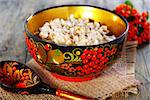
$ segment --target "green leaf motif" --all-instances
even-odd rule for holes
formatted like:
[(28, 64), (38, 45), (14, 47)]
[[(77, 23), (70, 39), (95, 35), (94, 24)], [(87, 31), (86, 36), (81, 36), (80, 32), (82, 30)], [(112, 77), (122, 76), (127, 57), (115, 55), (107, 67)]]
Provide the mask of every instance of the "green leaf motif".
[(50, 58), (50, 62), (52, 63), (53, 62), (53, 58), (51, 56)]
[(58, 49), (57, 48), (55, 52), (56, 56), (59, 56), (60, 54), (60, 50)]
[(130, 0), (126, 0), (124, 3), (130, 6), (131, 6), (132, 9), (133, 7), (133, 5)]

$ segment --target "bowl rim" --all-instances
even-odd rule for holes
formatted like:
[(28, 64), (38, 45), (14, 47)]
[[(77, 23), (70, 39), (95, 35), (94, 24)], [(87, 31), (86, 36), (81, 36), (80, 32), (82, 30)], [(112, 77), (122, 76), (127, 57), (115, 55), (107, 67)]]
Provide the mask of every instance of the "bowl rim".
[[(29, 34), (29, 37), (33, 38), (39, 41), (45, 42), (47, 44), (51, 44), (61, 47), (88, 47), (102, 45), (109, 44), (115, 42), (120, 39), (125, 35), (128, 33), (129, 27), (128, 21), (121, 15), (116, 13), (116, 12), (102, 7), (90, 5), (75, 4), (70, 4), (68, 5), (60, 5), (48, 7), (37, 11), (31, 15), (25, 20), (24, 27), (24, 33), (25, 31), (28, 37)], [(88, 45), (74, 46), (70, 46), (57, 44), (49, 41), (47, 41), (36, 36), (29, 32), (28, 27), (27, 29), (27, 24), (30, 19), (37, 14), (47, 10), (61, 7), (70, 7), (71, 6), (78, 6), (89, 7), (101, 9), (109, 12), (113, 14), (114, 14), (119, 17), (125, 22), (126, 26), (126, 28), (124, 32), (119, 36), (115, 39), (111, 41), (108, 42), (95, 45)]]

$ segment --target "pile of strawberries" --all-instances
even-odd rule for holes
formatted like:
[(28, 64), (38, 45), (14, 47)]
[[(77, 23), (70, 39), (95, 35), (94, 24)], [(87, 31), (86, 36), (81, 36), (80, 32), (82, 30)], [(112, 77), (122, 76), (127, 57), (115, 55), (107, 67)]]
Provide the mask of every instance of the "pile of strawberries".
[(132, 2), (126, 1), (125, 4), (122, 4), (116, 7), (115, 12), (125, 17), (127, 20), (129, 24), (129, 28), (128, 41), (138, 41), (138, 44), (141, 45), (144, 43), (146, 43), (150, 42), (150, 22), (149, 24), (148, 19), (149, 17), (148, 12), (143, 12), (140, 14), (134, 7), (133, 9), (133, 5), (130, 3)]

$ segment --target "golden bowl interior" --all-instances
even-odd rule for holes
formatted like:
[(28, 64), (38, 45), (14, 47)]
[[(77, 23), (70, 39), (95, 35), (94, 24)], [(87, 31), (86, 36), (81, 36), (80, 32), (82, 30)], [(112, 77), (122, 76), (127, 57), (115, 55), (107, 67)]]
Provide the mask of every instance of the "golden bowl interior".
[(60, 6), (62, 7), (51, 8), (41, 11), (40, 11), (32, 16), (29, 17), (25, 26), (30, 33), (34, 35), (35, 32), (39, 31), (39, 27), (42, 27), (44, 23), (51, 20), (55, 18), (61, 18), (66, 19), (68, 18), (70, 14), (72, 14), (77, 18), (88, 18), (93, 19), (93, 20), (101, 23), (107, 25), (109, 30), (116, 36), (118, 37), (119, 36), (125, 31), (127, 27), (125, 21), (117, 15), (104, 9), (92, 7), (90, 6)]

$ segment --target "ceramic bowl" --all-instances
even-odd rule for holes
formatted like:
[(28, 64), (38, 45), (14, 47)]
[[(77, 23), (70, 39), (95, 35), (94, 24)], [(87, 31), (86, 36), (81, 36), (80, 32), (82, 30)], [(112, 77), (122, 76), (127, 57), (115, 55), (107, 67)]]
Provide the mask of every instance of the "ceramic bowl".
[[(25, 34), (26, 42), (28, 49), (28, 50), (32, 56), (35, 60), (37, 62), (43, 67), (50, 71), (55, 77), (65, 80), (72, 81), (82, 81), (89, 80), (99, 75), (102, 70), (107, 66), (110, 65), (121, 51), (128, 31), (128, 24), (127, 22), (122, 16), (118, 15), (112, 11), (103, 8), (87, 5), (64, 5), (62, 6), (56, 6), (41, 10), (35, 13), (26, 20), (25, 27)], [(94, 20), (106, 25), (111, 32), (117, 37), (115, 40), (102, 44), (87, 46), (65, 46), (56, 44), (51, 42), (47, 42), (46, 40), (38, 38), (36, 35), (36, 33), (42, 25), (46, 22), (51, 20), (55, 18), (61, 18), (66, 19), (70, 14), (74, 14), (75, 17), (86, 17)]]

